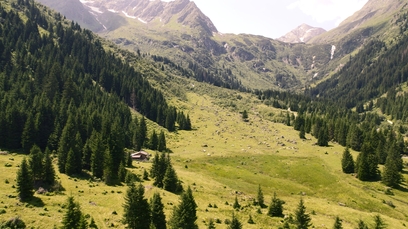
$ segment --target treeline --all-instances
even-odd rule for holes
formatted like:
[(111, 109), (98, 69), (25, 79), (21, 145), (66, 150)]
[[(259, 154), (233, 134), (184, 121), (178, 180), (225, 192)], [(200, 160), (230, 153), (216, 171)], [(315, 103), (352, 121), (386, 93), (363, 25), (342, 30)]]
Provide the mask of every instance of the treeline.
[[(162, 93), (154, 88), (134, 69), (111, 53), (106, 52), (98, 39), (90, 31), (81, 29), (76, 23), (66, 23), (58, 13), (51, 17), (46, 8), (40, 8), (32, 1), (24, 0), (14, 4), (10, 11), (0, 6), (0, 130), (0, 147), (14, 149), (23, 148), (27, 154), (35, 144), (43, 151), (47, 149), (58, 154), (58, 171), (71, 175), (80, 173), (81, 169), (91, 170), (96, 177), (105, 177), (109, 174), (109, 180), (115, 181), (120, 164), (126, 164), (125, 148), (139, 149), (146, 147), (159, 148), (158, 144), (153, 144), (147, 135), (147, 128), (141, 130), (139, 125), (144, 119), (138, 122), (132, 120), (129, 106), (138, 111), (145, 116), (172, 131), (176, 130), (176, 123), (179, 119), (181, 129), (191, 129), (191, 124), (188, 117), (167, 104)], [(23, 20), (19, 15), (24, 14), (29, 20)], [(164, 133), (156, 137), (164, 139)], [(165, 147), (165, 142), (160, 146), (163, 151)]]
[[(313, 100), (307, 96), (293, 95), (287, 92), (269, 91), (262, 92), (257, 92), (258, 98), (263, 99), (264, 103), (282, 109), (289, 109), (293, 111), (297, 111), (297, 116), (287, 114), (286, 125), (293, 126), (295, 130), (298, 130), (300, 138), (305, 138), (305, 134), (308, 133), (317, 138), (316, 144), (320, 146), (328, 146), (331, 141), (360, 152), (359, 156), (356, 161), (348, 159), (347, 165), (352, 164), (353, 168), (345, 169), (350, 173), (356, 173), (359, 179), (365, 181), (382, 180), (387, 186), (396, 187), (401, 183), (401, 173), (403, 168), (402, 159), (402, 155), (407, 153), (404, 140), (402, 134), (405, 132), (402, 126), (398, 129), (394, 129), (392, 125), (380, 127), (380, 124), (385, 120), (376, 113), (370, 112), (358, 113), (329, 101), (318, 98)], [(378, 99), (376, 106), (382, 106), (386, 113), (386, 105), (389, 104), (388, 111), (400, 112), (398, 109), (402, 107), (406, 102), (402, 94), (400, 99), (395, 90), (390, 90), (387, 97)], [(382, 175), (378, 168), (378, 164), (386, 165)], [(366, 109), (373, 109), (373, 104), (369, 104)]]

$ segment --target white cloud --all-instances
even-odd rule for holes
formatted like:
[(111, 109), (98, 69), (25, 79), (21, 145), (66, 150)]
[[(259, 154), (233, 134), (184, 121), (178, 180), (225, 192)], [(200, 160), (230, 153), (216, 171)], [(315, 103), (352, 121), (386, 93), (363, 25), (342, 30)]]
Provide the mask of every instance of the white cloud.
[(297, 8), (307, 15), (312, 16), (314, 20), (320, 23), (331, 21), (335, 21), (337, 25), (342, 21), (353, 14), (355, 12), (362, 8), (368, 0), (298, 0), (288, 6), (288, 9), (295, 9)]

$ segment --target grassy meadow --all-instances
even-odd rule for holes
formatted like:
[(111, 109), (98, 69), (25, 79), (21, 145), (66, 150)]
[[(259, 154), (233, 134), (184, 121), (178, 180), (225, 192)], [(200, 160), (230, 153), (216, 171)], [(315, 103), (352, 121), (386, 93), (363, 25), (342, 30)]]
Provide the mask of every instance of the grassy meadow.
[[(266, 106), (250, 95), (195, 83), (185, 87), (183, 97), (172, 97), (171, 103), (189, 113), (193, 126), (193, 131), (180, 131), (173, 133), (166, 133), (167, 147), (172, 151), (171, 158), (177, 173), (184, 187), (190, 186), (198, 206), (197, 212), (199, 228), (205, 228), (209, 219), (218, 219), (220, 223), (216, 223), (216, 228), (228, 228), (224, 221), (231, 218), (233, 212), (243, 224), (243, 228), (278, 228), (284, 219), (267, 217), (267, 208), (260, 209), (252, 204), (260, 184), (265, 198), (265, 202), (268, 206), (274, 193), (284, 201), (284, 215), (294, 214), (300, 199), (303, 198), (307, 211), (311, 216), (314, 228), (332, 228), (336, 215), (343, 219), (343, 228), (348, 229), (356, 228), (358, 220), (363, 219), (368, 225), (373, 226), (373, 217), (378, 213), (390, 228), (400, 229), (407, 227), (408, 195), (405, 182), (400, 190), (392, 190), (393, 195), (385, 195), (386, 187), (379, 182), (361, 182), (353, 176), (341, 172), (341, 159), (344, 148), (332, 142), (329, 147), (320, 147), (313, 145), (317, 140), (307, 134), (307, 140), (301, 140), (294, 129), (281, 123), (287, 112)], [(30, 228), (48, 228), (59, 227), (65, 211), (64, 207), (68, 196), (72, 196), (80, 203), (82, 212), (94, 218), (99, 228), (124, 228), (121, 222), (126, 185), (120, 186), (106, 186), (103, 182), (93, 181), (90, 177), (70, 178), (63, 174), (57, 174), (58, 180), (65, 190), (60, 193), (36, 194), (32, 202), (20, 203), (16, 197), (15, 180), (18, 167), (24, 155), (11, 152), (7, 155), (0, 155), (0, 222), (19, 215)], [(148, 199), (155, 192), (159, 192), (163, 199), (167, 219), (170, 218), (173, 206), (178, 204), (179, 199), (177, 195), (153, 187), (152, 181), (143, 181)], [(141, 176), (144, 169), (149, 170), (151, 163), (134, 162), (131, 171)], [(241, 207), (239, 211), (234, 211), (232, 205), (237, 195)], [(244, 110), (248, 110), (249, 121), (243, 121), (240, 113)], [(149, 122), (147, 127), (159, 129), (157, 125)], [(256, 224), (247, 224), (250, 214)], [(355, 160), (358, 153), (353, 152)], [(407, 171), (403, 175), (407, 179)]]

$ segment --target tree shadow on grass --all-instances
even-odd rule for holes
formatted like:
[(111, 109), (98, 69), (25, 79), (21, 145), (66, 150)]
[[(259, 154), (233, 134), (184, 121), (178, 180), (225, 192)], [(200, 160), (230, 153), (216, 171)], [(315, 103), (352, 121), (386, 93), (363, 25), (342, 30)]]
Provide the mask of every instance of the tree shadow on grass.
[(25, 201), (25, 203), (28, 203), (26, 204), (31, 205), (35, 207), (44, 207), (45, 205), (41, 198), (34, 196), (29, 200)]

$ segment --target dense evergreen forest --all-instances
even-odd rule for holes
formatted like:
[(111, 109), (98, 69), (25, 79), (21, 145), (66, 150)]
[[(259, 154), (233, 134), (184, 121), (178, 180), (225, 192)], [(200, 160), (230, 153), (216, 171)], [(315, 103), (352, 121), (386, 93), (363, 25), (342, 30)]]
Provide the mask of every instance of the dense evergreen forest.
[(58, 154), (58, 168), (61, 173), (78, 174), (83, 169), (91, 170), (96, 177), (106, 176), (107, 166), (115, 179), (120, 166), (127, 158), (123, 148), (133, 148), (139, 150), (143, 147), (164, 150), (166, 144), (164, 134), (154, 132), (148, 137), (145, 119), (133, 119), (129, 107), (134, 109), (147, 118), (172, 131), (176, 130), (176, 123), (178, 119), (180, 129), (191, 129), (190, 118), (168, 105), (162, 93), (156, 89), (135, 69), (112, 53), (105, 51), (99, 39), (92, 32), (83, 29), (76, 23), (67, 21), (59, 14), (51, 11), (29, 0), (20, 0), (12, 4), (12, 11), (0, 6), (0, 130), (0, 148), (21, 149), (28, 154), (34, 145), (38, 146), (43, 152), (47, 149)]

